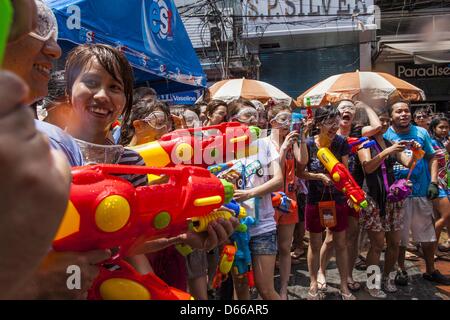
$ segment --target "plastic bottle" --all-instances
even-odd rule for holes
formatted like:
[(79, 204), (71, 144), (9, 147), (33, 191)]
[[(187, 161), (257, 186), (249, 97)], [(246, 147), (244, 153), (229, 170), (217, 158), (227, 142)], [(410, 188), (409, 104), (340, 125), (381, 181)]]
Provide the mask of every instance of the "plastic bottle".
[(299, 139), (299, 143), (301, 141), (301, 137), (303, 132), (303, 126), (302, 122), (303, 116), (301, 113), (297, 113), (293, 112), (291, 116), (291, 126), (290, 130), (293, 131), (298, 131), (296, 132), (300, 135)]

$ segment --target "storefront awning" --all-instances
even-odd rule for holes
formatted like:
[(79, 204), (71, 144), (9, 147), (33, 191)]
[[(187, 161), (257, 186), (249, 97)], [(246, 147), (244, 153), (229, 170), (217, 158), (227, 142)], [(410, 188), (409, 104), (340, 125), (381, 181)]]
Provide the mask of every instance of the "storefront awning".
[(442, 40), (444, 41), (426, 42), (408, 42), (386, 43), (383, 44), (386, 50), (398, 53), (407, 54), (413, 56), (415, 65), (416, 64), (443, 63), (450, 63), (450, 40)]
[(173, 0), (84, 0), (46, 0), (57, 17), (59, 30), (59, 42), (65, 54), (76, 45), (86, 43), (102, 43), (111, 45), (118, 48), (124, 52), (134, 69), (135, 80), (138, 85), (146, 84), (152, 87), (160, 94), (164, 94), (206, 88), (206, 76), (203, 71), (198, 58), (185, 29)]

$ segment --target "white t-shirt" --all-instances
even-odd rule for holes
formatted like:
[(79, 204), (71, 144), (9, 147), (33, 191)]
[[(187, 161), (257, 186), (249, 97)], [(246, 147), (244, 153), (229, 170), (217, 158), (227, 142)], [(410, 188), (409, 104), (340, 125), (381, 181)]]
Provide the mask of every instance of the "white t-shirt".
[[(261, 185), (270, 180), (269, 169), (270, 164), (274, 161), (279, 161), (279, 154), (268, 136), (264, 138), (259, 139), (252, 143), (252, 146), (256, 144), (258, 153), (254, 155), (234, 161), (233, 169), (241, 173), (242, 189), (251, 189)], [(248, 215), (257, 219), (257, 223), (249, 228), (251, 238), (252, 237), (272, 231), (276, 229), (276, 223), (274, 217), (274, 209), (272, 205), (272, 198), (270, 192), (262, 197), (250, 199), (241, 203), (246, 210)], [(258, 203), (258, 210), (255, 210), (255, 203)]]

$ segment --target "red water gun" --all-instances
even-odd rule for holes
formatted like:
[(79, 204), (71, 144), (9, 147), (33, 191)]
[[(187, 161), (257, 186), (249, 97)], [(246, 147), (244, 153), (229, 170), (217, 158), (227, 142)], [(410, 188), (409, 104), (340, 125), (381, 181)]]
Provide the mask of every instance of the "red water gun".
[(357, 211), (361, 208), (366, 208), (368, 205), (364, 192), (361, 188), (356, 182), (348, 170), (343, 164), (338, 161), (331, 151), (327, 148), (320, 148), (317, 153), (319, 159), (329, 173), (334, 184), (337, 189), (344, 193), (347, 198), (352, 200), (354, 207)]
[(215, 274), (213, 278), (212, 285), (213, 288), (216, 289), (220, 287), (222, 282), (226, 280), (231, 269), (233, 264), (235, 255), (237, 250), (234, 245), (225, 245), (223, 249), (220, 257), (218, 266), (217, 266)]
[(255, 141), (260, 135), (260, 129), (256, 127), (249, 127), (236, 122), (229, 122), (207, 127), (176, 130), (163, 136), (159, 140), (132, 147), (130, 148), (139, 153), (143, 158), (147, 166), (154, 167), (160, 167), (173, 166), (177, 164), (194, 165), (206, 168), (212, 164), (223, 163), (246, 156), (254, 151), (249, 149), (251, 142)]
[[(77, 167), (72, 170), (73, 179), (71, 188), (70, 199), (67, 210), (53, 243), (54, 249), (58, 251), (84, 251), (119, 247), (123, 248), (133, 243), (138, 238), (144, 241), (158, 238), (175, 236), (186, 231), (188, 225), (187, 218), (206, 216), (215, 209), (232, 200), (234, 189), (232, 185), (224, 180), (218, 179), (207, 170), (199, 167), (181, 166), (170, 168), (150, 168), (142, 166), (108, 165), (95, 165), (93, 166)], [(165, 175), (170, 178), (167, 183), (147, 186), (135, 187), (125, 179), (115, 176), (126, 174), (148, 174)]]
[(100, 272), (88, 292), (88, 300), (194, 300), (190, 294), (169, 286), (152, 272), (144, 275), (137, 272), (133, 267), (123, 260), (119, 260), (109, 269), (105, 265), (100, 268)]

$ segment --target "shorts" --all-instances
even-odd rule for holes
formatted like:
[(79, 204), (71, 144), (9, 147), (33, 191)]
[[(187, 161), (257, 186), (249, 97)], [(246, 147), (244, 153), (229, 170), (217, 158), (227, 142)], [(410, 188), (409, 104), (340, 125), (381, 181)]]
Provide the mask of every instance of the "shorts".
[(360, 219), (360, 213), (353, 208), (350, 208), (349, 206), (348, 215), (350, 217), (352, 217), (358, 220)]
[(297, 210), (287, 213), (279, 211), (281, 210), (275, 209), (275, 216), (274, 214), (275, 222), (279, 225), (288, 225), (295, 224), (299, 222), (299, 219)]
[(432, 202), (425, 197), (411, 197), (404, 200), (404, 204), (402, 209), (404, 218), (404, 227), (401, 236), (401, 246), (408, 246), (410, 231), (414, 242), (432, 242), (436, 241), (433, 212), (433, 207)]
[(277, 255), (278, 250), (277, 241), (277, 234), (275, 230), (269, 232), (255, 236), (251, 237), (249, 244), (250, 250), (252, 255)]
[[(321, 224), (318, 204), (307, 204), (305, 212), (305, 229), (310, 232), (315, 233), (319, 233), (323, 232), (326, 228)], [(331, 231), (336, 232), (340, 232), (346, 230), (348, 227), (348, 217), (350, 209), (346, 203), (341, 204), (336, 204), (336, 212), (337, 222), (336, 226), (330, 229)]]
[(400, 202), (396, 203), (386, 203), (386, 212), (385, 216), (380, 216), (380, 211), (378, 206), (369, 211), (363, 209), (361, 212), (361, 222), (364, 229), (369, 231), (378, 232), (384, 231), (382, 232), (398, 231), (403, 229), (403, 210), (401, 210), (404, 202)]
[(207, 260), (207, 255), (206, 251), (202, 250), (194, 250), (193, 252), (186, 256), (186, 266), (188, 279), (193, 279), (205, 276), (207, 276), (208, 263)]

